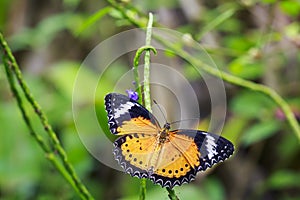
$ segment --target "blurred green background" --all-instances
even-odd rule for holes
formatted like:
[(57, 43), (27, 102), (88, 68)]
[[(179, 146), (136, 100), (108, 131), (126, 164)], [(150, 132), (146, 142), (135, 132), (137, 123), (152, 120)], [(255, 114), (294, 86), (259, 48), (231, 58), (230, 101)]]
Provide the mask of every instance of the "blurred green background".
[[(75, 77), (81, 63), (90, 51), (101, 41), (120, 32), (134, 27), (114, 9), (109, 9), (106, 1), (90, 1), (68, 0), (61, 1), (15, 0), (0, 0), (0, 29), (7, 39), (35, 98), (42, 106), (77, 172), (95, 199), (138, 199), (139, 191), (139, 180), (102, 164), (90, 155), (81, 142), (76, 132), (72, 114), (72, 90)], [(220, 69), (240, 77), (269, 86), (286, 99), (299, 121), (300, 115), (300, 2), (296, 0), (275, 1), (271, 0), (258, 1), (246, 0), (242, 1), (174, 0), (161, 1), (155, 0), (136, 1), (128, 1), (141, 12), (153, 12), (157, 20), (165, 27), (189, 34), (207, 50)], [(287, 200), (300, 199), (300, 150), (299, 141), (286, 122), (285, 117), (272, 101), (265, 96), (230, 84), (226, 84), (227, 103), (228, 107), (226, 121), (222, 134), (234, 143), (236, 148), (234, 156), (229, 160), (204, 173), (200, 173), (194, 182), (175, 188), (178, 196), (182, 199), (209, 199), (213, 200), (232, 199), (282, 199)], [(71, 187), (45, 158), (43, 152), (31, 136), (22, 118), (8, 85), (3, 65), (1, 63), (0, 72), (0, 199), (79, 199)], [(120, 75), (132, 67), (132, 56), (124, 57), (117, 63), (118, 69), (107, 73), (102, 89), (103, 95), (112, 89), (116, 79), (114, 75)], [(146, 199), (168, 199), (166, 190), (148, 181)], [(85, 107), (96, 107), (100, 119), (106, 119), (102, 99), (96, 102), (85, 101), (84, 91), (81, 98)], [(193, 85), (201, 85), (201, 78), (193, 76), (193, 70), (188, 66), (182, 65), (185, 75)], [(38, 133), (45, 134), (37, 118), (31, 110), (29, 114)], [(207, 128), (208, 111), (199, 125), (203, 129)], [(206, 106), (210, 99), (202, 96), (200, 107)], [(87, 80), (98, 78), (92, 72), (86, 71)], [(95, 20), (89, 17), (96, 13), (103, 16)], [(87, 116), (85, 123), (88, 127), (90, 122)], [(101, 126), (106, 126), (105, 121), (100, 120)], [(120, 5), (128, 4), (124, 1)], [(26, 105), (29, 111), (31, 106)]]

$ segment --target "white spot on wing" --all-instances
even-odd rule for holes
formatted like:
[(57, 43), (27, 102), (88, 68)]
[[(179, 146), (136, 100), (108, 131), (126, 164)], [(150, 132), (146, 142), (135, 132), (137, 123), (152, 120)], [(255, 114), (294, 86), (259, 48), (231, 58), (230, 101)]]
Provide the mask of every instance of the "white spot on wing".
[(208, 155), (207, 155), (210, 160), (214, 155), (217, 155), (216, 147), (215, 138), (209, 135), (207, 135), (206, 138), (206, 145), (205, 145), (207, 149), (208, 153)]
[(127, 102), (126, 104), (119, 105), (121, 106), (119, 108), (115, 108), (114, 111), (114, 117), (117, 118), (118, 118), (122, 115), (128, 112), (129, 109), (135, 105), (135, 104), (131, 102)]

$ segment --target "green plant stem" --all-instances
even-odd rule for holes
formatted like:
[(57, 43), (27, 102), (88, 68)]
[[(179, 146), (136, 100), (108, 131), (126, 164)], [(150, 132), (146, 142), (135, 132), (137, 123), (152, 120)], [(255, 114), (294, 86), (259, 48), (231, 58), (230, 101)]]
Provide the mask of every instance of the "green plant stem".
[(205, 26), (203, 27), (201, 27), (201, 29), (197, 35), (195, 37), (198, 42), (203, 36), (203, 35), (212, 30), (220, 24), (229, 18), (236, 12), (237, 8), (232, 8), (225, 11), (218, 16)]
[(102, 18), (104, 16), (110, 12), (111, 12), (112, 7), (111, 9), (111, 7), (105, 7), (95, 13), (85, 20), (83, 24), (77, 29), (75, 31), (75, 35), (78, 36), (89, 27), (90, 27), (96, 22)]
[(143, 46), (138, 49), (134, 58), (134, 66), (136, 66), (136, 68), (139, 64), (139, 59), (143, 52), (146, 51), (150, 51), (150, 50), (155, 54), (157, 54), (157, 50), (152, 46), (150, 45), (146, 46), (147, 45)]
[[(145, 49), (144, 69), (144, 85), (143, 89), (144, 97), (144, 104), (145, 108), (149, 110), (151, 113), (151, 109), (150, 90), (150, 49)], [(147, 27), (146, 36), (146, 46), (150, 46), (151, 45), (152, 25), (153, 21), (153, 17), (152, 13), (149, 13), (149, 19)], [(146, 195), (146, 180), (144, 177), (142, 180), (141, 178), (140, 195), (140, 200), (144, 200)]]
[[(142, 46), (144, 47), (140, 47), (137, 51), (135, 56), (134, 59), (133, 64), (134, 62), (134, 66), (133, 68), (135, 81), (137, 90), (139, 97), (143, 97), (142, 96), (142, 94), (141, 87), (139, 77), (138, 71), (139, 59), (144, 51), (151, 51), (155, 54), (157, 54), (157, 52), (155, 48), (151, 46)], [(142, 102), (141, 98), (139, 98), (138, 100), (142, 105)]]
[[(135, 61), (134, 60), (134, 65), (133, 70), (135, 82), (136, 90), (138, 94), (139, 99), (138, 100), (139, 103), (142, 104), (142, 93), (140, 81), (138, 71), (138, 60), (137, 62)], [(137, 53), (135, 57), (136, 59), (137, 55)]]
[[(153, 51), (155, 55), (157, 52), (155, 48), (149, 45), (148, 46), (144, 46), (138, 49), (134, 58), (134, 74), (137, 90), (139, 97), (143, 97), (142, 96), (141, 88), (138, 71), (139, 59), (143, 52), (146, 51), (148, 52)], [(140, 200), (145, 199), (146, 189), (146, 179), (141, 179), (140, 196)], [(139, 102), (142, 103), (142, 102), (141, 98), (139, 98)], [(149, 109), (150, 111), (151, 109), (151, 104)], [(150, 56), (148, 58), (150, 61)], [(149, 75), (149, 72), (148, 73)]]
[(139, 198), (140, 200), (144, 200), (146, 196), (146, 179), (144, 178), (143, 177), (140, 181), (140, 194)]
[[(150, 89), (150, 55), (151, 49), (147, 50), (146, 50), (145, 54), (144, 65), (144, 96), (145, 108), (149, 110), (150, 111), (152, 110), (151, 106)], [(146, 46), (150, 46), (151, 44), (152, 31), (153, 17), (152, 13), (149, 13), (149, 21), (147, 26), (146, 37)], [(178, 198), (175, 193), (175, 190), (173, 189), (167, 188), (169, 198), (173, 200)]]
[(24, 107), (22, 98), (18, 92), (13, 76), (11, 68), (11, 64), (7, 57), (3, 56), (3, 61), (5, 68), (6, 73), (12, 93), (13, 93), (17, 101), (18, 106), (21, 112), (23, 118), (30, 132), (30, 133), (36, 140), (46, 154), (46, 157), (65, 178), (73, 187), (77, 192), (81, 195), (77, 189), (73, 181), (69, 175), (63, 167), (59, 161), (54, 155), (41, 136), (37, 134), (34, 130), (29, 117), (28, 116)]
[[(137, 50), (134, 60), (134, 72), (135, 80), (138, 84), (139, 83), (137, 67), (138, 69), (139, 59), (143, 52), (145, 52), (144, 63), (144, 104), (145, 108), (149, 110), (151, 112), (152, 108), (151, 107), (150, 86), (150, 54), (152, 50), (155, 55), (157, 52), (155, 48), (151, 46), (152, 28), (153, 21), (153, 17), (152, 13), (149, 13), (149, 19), (146, 31), (146, 42), (145, 46), (142, 47)], [(140, 196), (141, 200), (145, 199), (146, 189), (146, 179), (141, 179)], [(167, 188), (169, 195), (168, 195), (170, 199), (178, 200), (178, 198), (175, 193), (174, 189)]]
[(179, 199), (176, 195), (174, 190), (169, 188), (166, 188), (169, 194), (168, 193), (168, 197), (172, 200), (179, 200)]
[[(140, 97), (142, 97), (142, 91), (139, 77), (138, 68), (139, 63), (139, 59), (144, 51), (148, 50), (152, 50), (156, 55), (157, 52), (155, 48), (151, 46), (143, 46), (138, 49), (135, 55), (133, 63), (133, 70), (135, 82), (138, 95)], [(142, 98), (139, 98), (138, 101), (138, 102), (142, 104)]]
[[(243, 87), (252, 90), (263, 93), (270, 98), (281, 108), (285, 115), (290, 126), (300, 142), (300, 127), (291, 109), (284, 99), (279, 95), (272, 89), (266, 86), (249, 81), (232, 75), (228, 73), (222, 71), (204, 63), (202, 61), (195, 58), (191, 55), (177, 46), (177, 47), (173, 44), (167, 41), (161, 39), (155, 35), (153, 35), (153, 39), (154, 38), (171, 50), (172, 50), (194, 66), (198, 70), (202, 70), (229, 83)], [(136, 16), (134, 17), (128, 14), (124, 8), (119, 8), (121, 7), (111, 0), (107, 0), (113, 7), (121, 12), (127, 20), (137, 27), (142, 28), (143, 23), (144, 19)]]
[(9, 60), (5, 57), (3, 55), (3, 61), (6, 73), (9, 83), (11, 90), (17, 101), (18, 106), (21, 112), (23, 118), (30, 132), (30, 133), (36, 140), (43, 150), (43, 151), (47, 153), (51, 153), (50, 149), (45, 142), (42, 137), (35, 132), (32, 125), (30, 120), (28, 116), (24, 107), (23, 101), (17, 90), (17, 88), (14, 81), (12, 72), (10, 68), (10, 64)]
[[(149, 110), (151, 113), (152, 109), (151, 106), (150, 87), (150, 55), (151, 49), (149, 49), (145, 51), (144, 64), (144, 102), (145, 108)], [(153, 21), (153, 17), (152, 13), (149, 13), (149, 19), (146, 32), (146, 46), (150, 46), (151, 45), (152, 27)]]
[[(69, 162), (67, 156), (50, 124), (49, 124), (46, 116), (39, 105), (34, 99), (29, 89), (22, 76), (22, 74), (16, 61), (1, 32), (0, 35), (0, 44), (2, 48), (4, 53), (3, 60), (10, 86), (17, 100), (18, 105), (20, 109), (25, 122), (29, 129), (31, 134), (36, 140), (46, 154), (48, 158), (56, 168), (71, 185), (82, 199), (93, 199), (93, 198), (77, 176), (72, 166)], [(24, 93), (25, 97), (32, 107), (39, 118), (52, 143), (54, 150), (58, 155), (62, 163), (61, 165), (44, 141), (41, 136), (40, 136), (34, 131), (32, 126), (23, 106), (22, 100), (16, 87), (13, 78), (14, 74), (21, 88)]]
[(171, 44), (167, 44), (167, 42), (162, 41), (160, 41), (165, 43), (169, 48), (173, 50), (177, 53), (188, 62), (194, 66), (197, 70), (202, 70), (229, 83), (259, 92), (260, 92), (265, 95), (272, 99), (282, 110), (285, 114), (287, 118), (287, 120), (294, 132), (298, 138), (299, 142), (300, 140), (300, 128), (298, 123), (291, 109), (285, 100), (275, 91), (271, 88), (264, 85), (255, 83), (230, 74), (222, 71), (207, 64), (189, 54), (185, 51), (176, 47), (175, 47)]
[[(142, 22), (137, 20), (132, 20), (131, 22), (131, 17), (128, 16), (128, 13), (126, 13), (127, 9), (122, 5), (120, 5), (114, 0), (106, 0), (111, 6), (120, 12), (123, 16), (125, 18), (128, 20), (134, 25), (141, 28), (144, 28), (146, 24)], [(134, 10), (139, 10), (137, 9), (136, 9)], [(133, 6), (132, 7), (133, 9)]]

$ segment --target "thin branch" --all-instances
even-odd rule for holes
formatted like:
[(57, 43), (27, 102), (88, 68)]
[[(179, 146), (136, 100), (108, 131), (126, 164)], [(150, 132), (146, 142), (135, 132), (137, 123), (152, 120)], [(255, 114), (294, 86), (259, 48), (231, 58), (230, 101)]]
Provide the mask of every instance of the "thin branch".
[[(154, 54), (158, 53), (157, 52), (155, 48), (151, 46), (143, 46), (138, 49), (135, 55), (133, 63), (134, 63), (133, 72), (134, 72), (134, 76), (137, 92), (139, 97), (142, 97), (142, 94), (140, 81), (138, 71), (139, 59), (144, 51), (149, 50), (153, 51)], [(139, 98), (138, 100), (142, 105), (142, 98)]]
[(30, 132), (30, 133), (36, 140), (43, 150), (43, 151), (47, 153), (51, 153), (50, 149), (47, 145), (46, 143), (41, 136), (37, 134), (34, 130), (29, 117), (28, 116), (24, 107), (23, 101), (21, 97), (18, 92), (15, 81), (14, 81), (12, 72), (11, 68), (11, 64), (9, 60), (4, 56), (3, 57), (3, 61), (5, 68), (6, 73), (9, 83), (11, 90), (17, 101), (18, 106), (21, 112), (23, 118)]
[[(151, 113), (151, 108), (150, 89), (150, 54), (151, 50), (149, 49), (145, 49), (144, 68), (144, 85), (143, 89), (144, 97), (144, 104), (145, 108), (149, 110)], [(149, 13), (149, 19), (147, 27), (146, 36), (146, 46), (150, 46), (151, 45), (152, 25), (153, 21), (153, 17), (152, 13)], [(141, 179), (140, 194), (140, 200), (144, 200), (146, 195), (146, 179), (142, 178), (144, 179)]]
[(168, 197), (172, 200), (178, 200), (180, 199), (176, 196), (175, 191), (174, 189), (166, 188), (169, 194), (168, 193)]
[[(81, 182), (74, 170), (72, 166), (69, 162), (67, 156), (50, 124), (49, 124), (46, 116), (39, 105), (35, 100), (22, 76), (22, 74), (16, 61), (1, 32), (0, 34), (0, 44), (4, 52), (3, 59), (6, 70), (6, 73), (12, 90), (17, 100), (18, 105), (20, 109), (25, 122), (29, 129), (31, 134), (36, 139), (38, 143), (47, 155), (47, 157), (52, 163), (56, 168), (65, 178), (72, 186), (82, 199), (93, 199), (93, 198), (85, 187)], [(23, 106), (23, 104), (15, 84), (13, 80), (13, 74), (17, 80), (19, 85), (24, 93), (25, 97), (32, 107), (39, 118), (43, 126), (49, 137), (55, 151), (59, 157), (62, 163), (62, 166), (60, 163), (49, 149), (50, 149), (39, 135), (34, 131), (32, 126)]]
[[(150, 87), (150, 55), (151, 49), (149, 49), (145, 51), (144, 64), (144, 102), (145, 108), (149, 110), (151, 112), (151, 106)], [(149, 13), (149, 19), (146, 32), (146, 46), (150, 46), (151, 44), (152, 31), (153, 17), (152, 13)]]
[[(137, 68), (139, 63), (139, 59), (143, 52), (145, 51), (144, 64), (144, 106), (151, 112), (151, 107), (150, 86), (150, 53), (152, 50), (155, 55), (157, 52), (155, 48), (151, 46), (152, 28), (153, 21), (153, 17), (152, 13), (149, 13), (149, 19), (146, 32), (146, 42), (145, 46), (142, 47), (137, 50), (134, 60), (134, 72), (135, 80), (139, 82)], [(140, 198), (141, 200), (145, 199), (146, 189), (146, 179), (142, 179), (141, 181), (140, 194)], [(169, 198), (173, 200), (178, 200), (178, 198), (175, 193), (175, 190), (168, 188), (167, 189)]]
[[(153, 38), (154, 38), (171, 50), (175, 52), (183, 58), (188, 62), (192, 64), (197, 70), (202, 70), (229, 83), (262, 93), (270, 98), (280, 107), (287, 118), (287, 122), (288, 122), (293, 131), (300, 141), (300, 127), (291, 109), (285, 100), (277, 93), (273, 89), (261, 84), (259, 84), (243, 79), (222, 71), (204, 63), (200, 60), (197, 59), (184, 50), (179, 48), (170, 42), (167, 41), (160, 38), (153, 34)], [(107, 0), (111, 5), (122, 13), (126, 19), (134, 25), (140, 28), (143, 28), (142, 23), (146, 19), (137, 17), (137, 16), (133, 17), (127, 13), (125, 9), (120, 7), (118, 4), (111, 0)]]
[(300, 127), (291, 109), (287, 103), (276, 91), (271, 88), (264, 85), (252, 82), (241, 78), (222, 71), (207, 64), (198, 59), (197, 59), (189, 54), (185, 51), (176, 47), (169, 43), (165, 42), (165, 44), (177, 53), (188, 62), (192, 64), (197, 70), (202, 70), (209, 74), (210, 74), (219, 78), (229, 83), (259, 92), (267, 96), (273, 100), (282, 110), (285, 114), (287, 118), (287, 120), (300, 142)]

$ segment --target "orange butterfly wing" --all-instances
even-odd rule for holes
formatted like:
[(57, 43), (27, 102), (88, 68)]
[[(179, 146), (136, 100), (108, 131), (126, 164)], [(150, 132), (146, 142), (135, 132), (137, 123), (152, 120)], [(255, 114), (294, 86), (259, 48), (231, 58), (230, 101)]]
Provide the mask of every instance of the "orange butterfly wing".
[(185, 130), (167, 131), (167, 136), (164, 141), (160, 141), (159, 134), (162, 130), (154, 116), (140, 104), (124, 95), (112, 93), (105, 97), (106, 110), (108, 114), (108, 123), (112, 133), (120, 136), (114, 143), (114, 154), (116, 159), (123, 169), (132, 176), (140, 178), (148, 178), (157, 184), (159, 184), (163, 187), (167, 187), (171, 188), (177, 185), (189, 182), (194, 179), (198, 171), (205, 170), (215, 164), (226, 159), (233, 154), (234, 148), (231, 142), (220, 136), (202, 131), (192, 130)]

